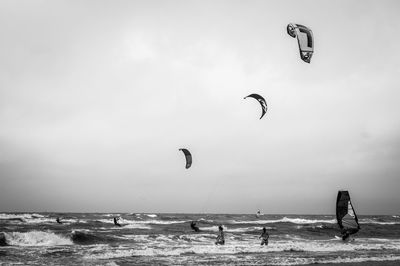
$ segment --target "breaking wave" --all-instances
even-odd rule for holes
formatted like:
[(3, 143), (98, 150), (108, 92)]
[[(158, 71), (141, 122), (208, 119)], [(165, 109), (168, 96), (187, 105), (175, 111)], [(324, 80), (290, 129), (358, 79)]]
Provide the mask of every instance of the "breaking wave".
[[(6, 245), (15, 246), (48, 246), (69, 245), (73, 245), (72, 241), (68, 238), (51, 232), (39, 231), (31, 231), (29, 232), (16, 232), (2, 233), (4, 237)], [(0, 238), (1, 240), (1, 235)]]
[(284, 223), (303, 224), (324, 223), (326, 223), (332, 224), (336, 223), (336, 219), (325, 220), (317, 219), (311, 219), (293, 218), (283, 217), (282, 219), (270, 220), (259, 220), (239, 221), (230, 221), (231, 224), (261, 224), (280, 223)]

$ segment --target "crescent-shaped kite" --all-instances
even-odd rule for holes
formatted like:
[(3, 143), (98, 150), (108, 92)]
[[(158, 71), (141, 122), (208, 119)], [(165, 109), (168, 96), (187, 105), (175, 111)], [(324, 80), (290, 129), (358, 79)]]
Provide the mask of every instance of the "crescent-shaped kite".
[(183, 148), (178, 150), (182, 151), (184, 153), (186, 160), (186, 169), (190, 168), (192, 163), (192, 156), (191, 154), (187, 149)]
[(260, 104), (262, 109), (262, 114), (260, 118), (260, 119), (266, 114), (267, 110), (267, 104), (264, 98), (261, 96), (257, 94), (251, 94), (243, 98), (245, 99), (249, 97), (256, 99)]

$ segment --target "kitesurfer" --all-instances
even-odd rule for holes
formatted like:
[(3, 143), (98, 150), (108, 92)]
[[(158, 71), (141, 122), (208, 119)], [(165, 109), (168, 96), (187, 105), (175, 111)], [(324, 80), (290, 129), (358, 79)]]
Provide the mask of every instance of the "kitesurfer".
[(58, 217), (57, 216), (56, 221), (58, 224), (62, 224), (61, 220), (60, 222), (60, 217)]
[(113, 220), (114, 220), (114, 224), (117, 226), (121, 226), (122, 225), (118, 223), (119, 217), (117, 218), (118, 217), (114, 217)]
[(225, 243), (224, 236), (223, 227), (221, 225), (217, 228), (219, 228), (219, 233), (216, 239), (216, 240), (215, 244), (218, 245), (224, 245)]
[(268, 245), (269, 234), (267, 232), (265, 227), (263, 227), (263, 231), (260, 237), (258, 238), (262, 238), (261, 245), (261, 246), (266, 245)]
[(197, 226), (195, 221), (192, 221), (190, 225), (190, 226), (195, 232), (199, 232), (200, 230), (198, 226)]

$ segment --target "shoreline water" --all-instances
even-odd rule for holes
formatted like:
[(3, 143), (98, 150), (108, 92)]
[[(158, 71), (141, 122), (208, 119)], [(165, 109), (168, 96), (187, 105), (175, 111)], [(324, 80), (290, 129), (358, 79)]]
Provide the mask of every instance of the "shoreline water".
[[(316, 265), (332, 266), (339, 266), (337, 265), (344, 266), (398, 266), (400, 263), (399, 261), (364, 261), (362, 262), (350, 262), (330, 263), (316, 263), (318, 264)], [(305, 264), (302, 266), (311, 266), (316, 264)]]
[[(263, 215), (258, 218), (253, 214), (247, 215), (211, 214), (107, 213), (62, 213), (0, 213), (0, 224), (2, 240), (7, 246), (0, 246), (0, 261), (6, 265), (14, 264), (35, 265), (198, 265), (344, 265), (352, 266), (395, 265), (400, 264), (400, 219), (396, 216), (360, 216), (361, 229), (355, 236), (355, 241), (345, 243), (335, 238), (340, 232), (333, 215)], [(223, 247), (214, 245), (219, 225), (223, 225), (226, 243)], [(260, 238), (262, 227), (266, 227), (270, 237), (268, 246), (260, 247)], [(190, 228), (190, 223), (195, 220), (201, 231), (197, 233)], [(115, 216), (121, 217), (120, 222), (122, 226), (115, 226), (113, 220)], [(60, 225), (55, 221), (58, 216), (62, 216)]]

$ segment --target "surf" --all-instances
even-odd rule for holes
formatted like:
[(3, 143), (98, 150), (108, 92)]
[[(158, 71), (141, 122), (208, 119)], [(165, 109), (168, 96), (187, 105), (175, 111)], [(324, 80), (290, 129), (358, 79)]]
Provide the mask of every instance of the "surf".
[(73, 243), (70, 238), (52, 232), (40, 231), (30, 231), (28, 232), (4, 232), (0, 234), (0, 245), (2, 244), (5, 246), (51, 246), (68, 245), (72, 245)]

